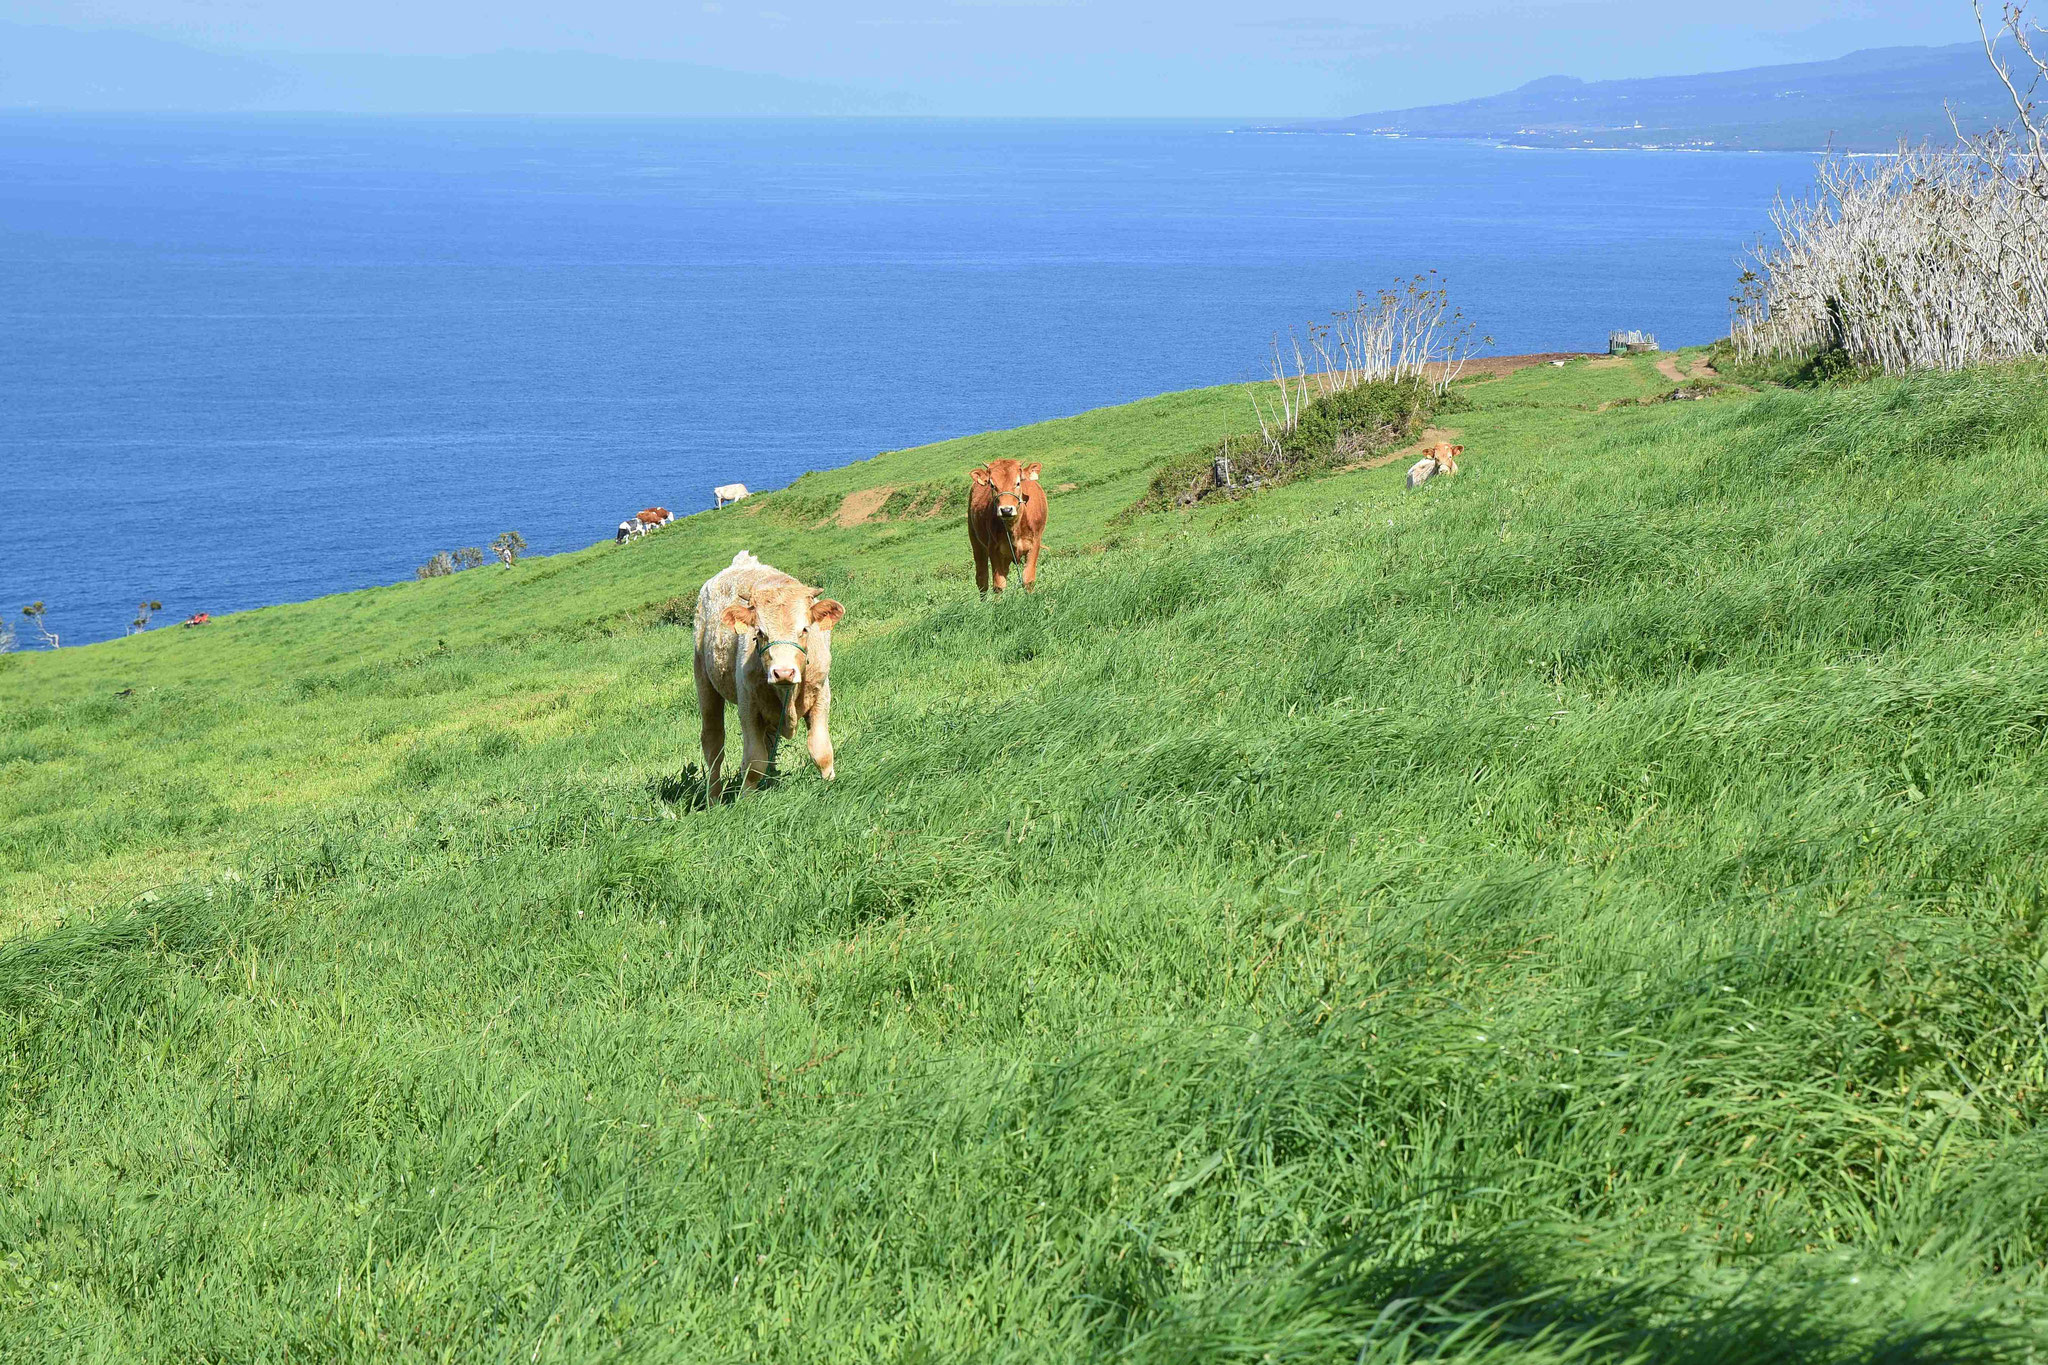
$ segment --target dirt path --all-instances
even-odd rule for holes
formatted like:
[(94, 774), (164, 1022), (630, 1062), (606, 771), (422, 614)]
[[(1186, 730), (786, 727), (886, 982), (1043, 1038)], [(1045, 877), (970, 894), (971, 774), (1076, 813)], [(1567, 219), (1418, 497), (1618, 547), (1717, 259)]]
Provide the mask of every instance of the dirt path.
[(1667, 378), (1682, 385), (1690, 380), (1718, 378), (1717, 371), (1702, 358), (1693, 361), (1691, 375), (1684, 374), (1676, 356), (1667, 356), (1660, 357), (1656, 364), (1659, 372)]
[(865, 523), (878, 511), (894, 491), (893, 487), (886, 486), (854, 492), (845, 498), (833, 519), (839, 528), (849, 528)]

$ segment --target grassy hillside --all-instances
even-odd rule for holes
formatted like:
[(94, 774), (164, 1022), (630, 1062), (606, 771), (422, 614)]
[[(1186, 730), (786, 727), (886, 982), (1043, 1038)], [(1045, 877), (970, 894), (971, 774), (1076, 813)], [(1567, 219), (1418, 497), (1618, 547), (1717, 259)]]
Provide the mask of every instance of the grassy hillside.
[[(29, 1360), (1866, 1361), (2036, 1359), (2048, 1313), (2048, 796), (2048, 404), (2038, 369), (1613, 407), (1670, 388), (1647, 360), (1531, 371), (1470, 386), (1463, 475), (1404, 494), (1399, 462), (1188, 511), (1119, 519), (1160, 463), (1246, 423), (1242, 393), (1210, 390), (876, 459), (618, 547), (357, 594), (8, 663), (0, 674), (0, 1359)], [(771, 790), (710, 810), (697, 801), (687, 607), (700, 580), (743, 546), (828, 588), (849, 610), (835, 644), (837, 783), (797, 765)], [(996, 454), (1044, 460), (1055, 496), (1040, 594), (977, 602), (958, 516), (916, 517), (941, 482)], [(892, 515), (838, 527), (851, 495)]]

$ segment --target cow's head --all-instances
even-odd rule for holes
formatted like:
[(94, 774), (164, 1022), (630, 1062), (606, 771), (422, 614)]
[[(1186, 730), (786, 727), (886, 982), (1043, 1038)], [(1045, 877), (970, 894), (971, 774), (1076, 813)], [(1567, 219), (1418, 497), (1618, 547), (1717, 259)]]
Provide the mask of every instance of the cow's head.
[(1462, 454), (1465, 448), (1461, 445), (1446, 445), (1439, 447), (1437, 460), (1444, 472), (1454, 474), (1458, 472), (1457, 457)]
[(1011, 523), (1021, 516), (1023, 508), (1031, 495), (1031, 486), (1038, 483), (1042, 465), (1036, 462), (1026, 465), (1014, 460), (1003, 459), (992, 461), (971, 471), (971, 477), (975, 483), (990, 489), (994, 496), (996, 516), (1005, 523)]
[(754, 641), (768, 681), (778, 688), (793, 689), (802, 683), (807, 662), (816, 673), (829, 666), (829, 631), (843, 616), (842, 604), (820, 596), (823, 589), (790, 583), (770, 588), (757, 588), (750, 597), (727, 607), (722, 617), (725, 626)]

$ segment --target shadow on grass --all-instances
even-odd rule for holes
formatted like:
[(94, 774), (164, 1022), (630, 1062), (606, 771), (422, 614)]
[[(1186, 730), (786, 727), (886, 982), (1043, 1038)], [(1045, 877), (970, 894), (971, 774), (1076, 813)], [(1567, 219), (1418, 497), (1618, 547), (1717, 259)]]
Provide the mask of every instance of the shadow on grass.
[(1160, 1302), (1169, 1275), (1154, 1284), (1133, 1283), (1132, 1256), (1118, 1261), (1115, 1273), (1090, 1285), (1106, 1344), (1117, 1342), (1119, 1359), (1157, 1361), (1218, 1358), (1204, 1346), (1231, 1340), (1268, 1358), (1385, 1361), (1522, 1359), (1624, 1365), (2001, 1365), (2034, 1359), (2035, 1342), (2019, 1331), (1979, 1322), (1887, 1320), (1879, 1305), (1832, 1285), (1798, 1290), (1741, 1288), (1721, 1297), (1704, 1296), (1675, 1277), (1638, 1276), (1617, 1284), (1566, 1275), (1548, 1267), (1535, 1238), (1525, 1236), (1430, 1254), (1394, 1264), (1371, 1264), (1385, 1249), (1349, 1248), (1325, 1256), (1291, 1284), (1178, 1311)]
[(1674, 1365), (1852, 1365), (1986, 1365), (2023, 1359), (2027, 1346), (2013, 1335), (1975, 1323), (1884, 1323), (1870, 1305), (1832, 1302), (1817, 1287), (1788, 1296), (1782, 1288), (1715, 1299), (1652, 1279), (1605, 1289), (1545, 1274), (1526, 1248), (1483, 1247), (1444, 1253), (1408, 1265), (1355, 1276), (1344, 1273), (1342, 1257), (1329, 1266), (1324, 1290), (1355, 1312), (1371, 1307), (1377, 1331), (1417, 1341), (1471, 1332), (1503, 1343), (1579, 1350), (1587, 1360), (1670, 1362)]
[[(710, 808), (709, 789), (706, 769), (693, 762), (685, 765), (680, 773), (658, 775), (647, 782), (646, 789), (655, 799), (682, 812), (700, 812)], [(720, 805), (729, 805), (739, 799), (743, 787), (733, 764), (727, 764)], [(783, 780), (777, 771), (770, 771), (755, 790), (762, 792), (773, 791)]]

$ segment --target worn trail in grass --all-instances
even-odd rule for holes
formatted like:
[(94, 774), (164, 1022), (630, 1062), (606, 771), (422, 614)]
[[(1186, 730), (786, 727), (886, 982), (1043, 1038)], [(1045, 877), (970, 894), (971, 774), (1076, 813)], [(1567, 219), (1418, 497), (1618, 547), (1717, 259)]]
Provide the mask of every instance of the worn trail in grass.
[[(1598, 410), (1670, 387), (1648, 359), (1526, 372), (1469, 386), (1464, 474), (1405, 495), (1399, 466), (1351, 472), (1187, 511), (1118, 519), (1161, 463), (1246, 424), (1242, 392), (1210, 390), (877, 459), (619, 547), (346, 596), (9, 664), (0, 675), (0, 1075), (0, 1354), (9, 1359), (2021, 1360), (2048, 1320), (2048, 953), (2040, 888), (2048, 815), (2048, 403), (2034, 369)], [(770, 791), (708, 811), (696, 799), (687, 609), (699, 581), (745, 545), (847, 603), (834, 659), (839, 781), (795, 767)], [(1057, 493), (1042, 593), (977, 602), (956, 513), (923, 514), (973, 464), (999, 454), (1043, 460)], [(835, 524), (848, 494), (892, 488), (869, 521)]]

